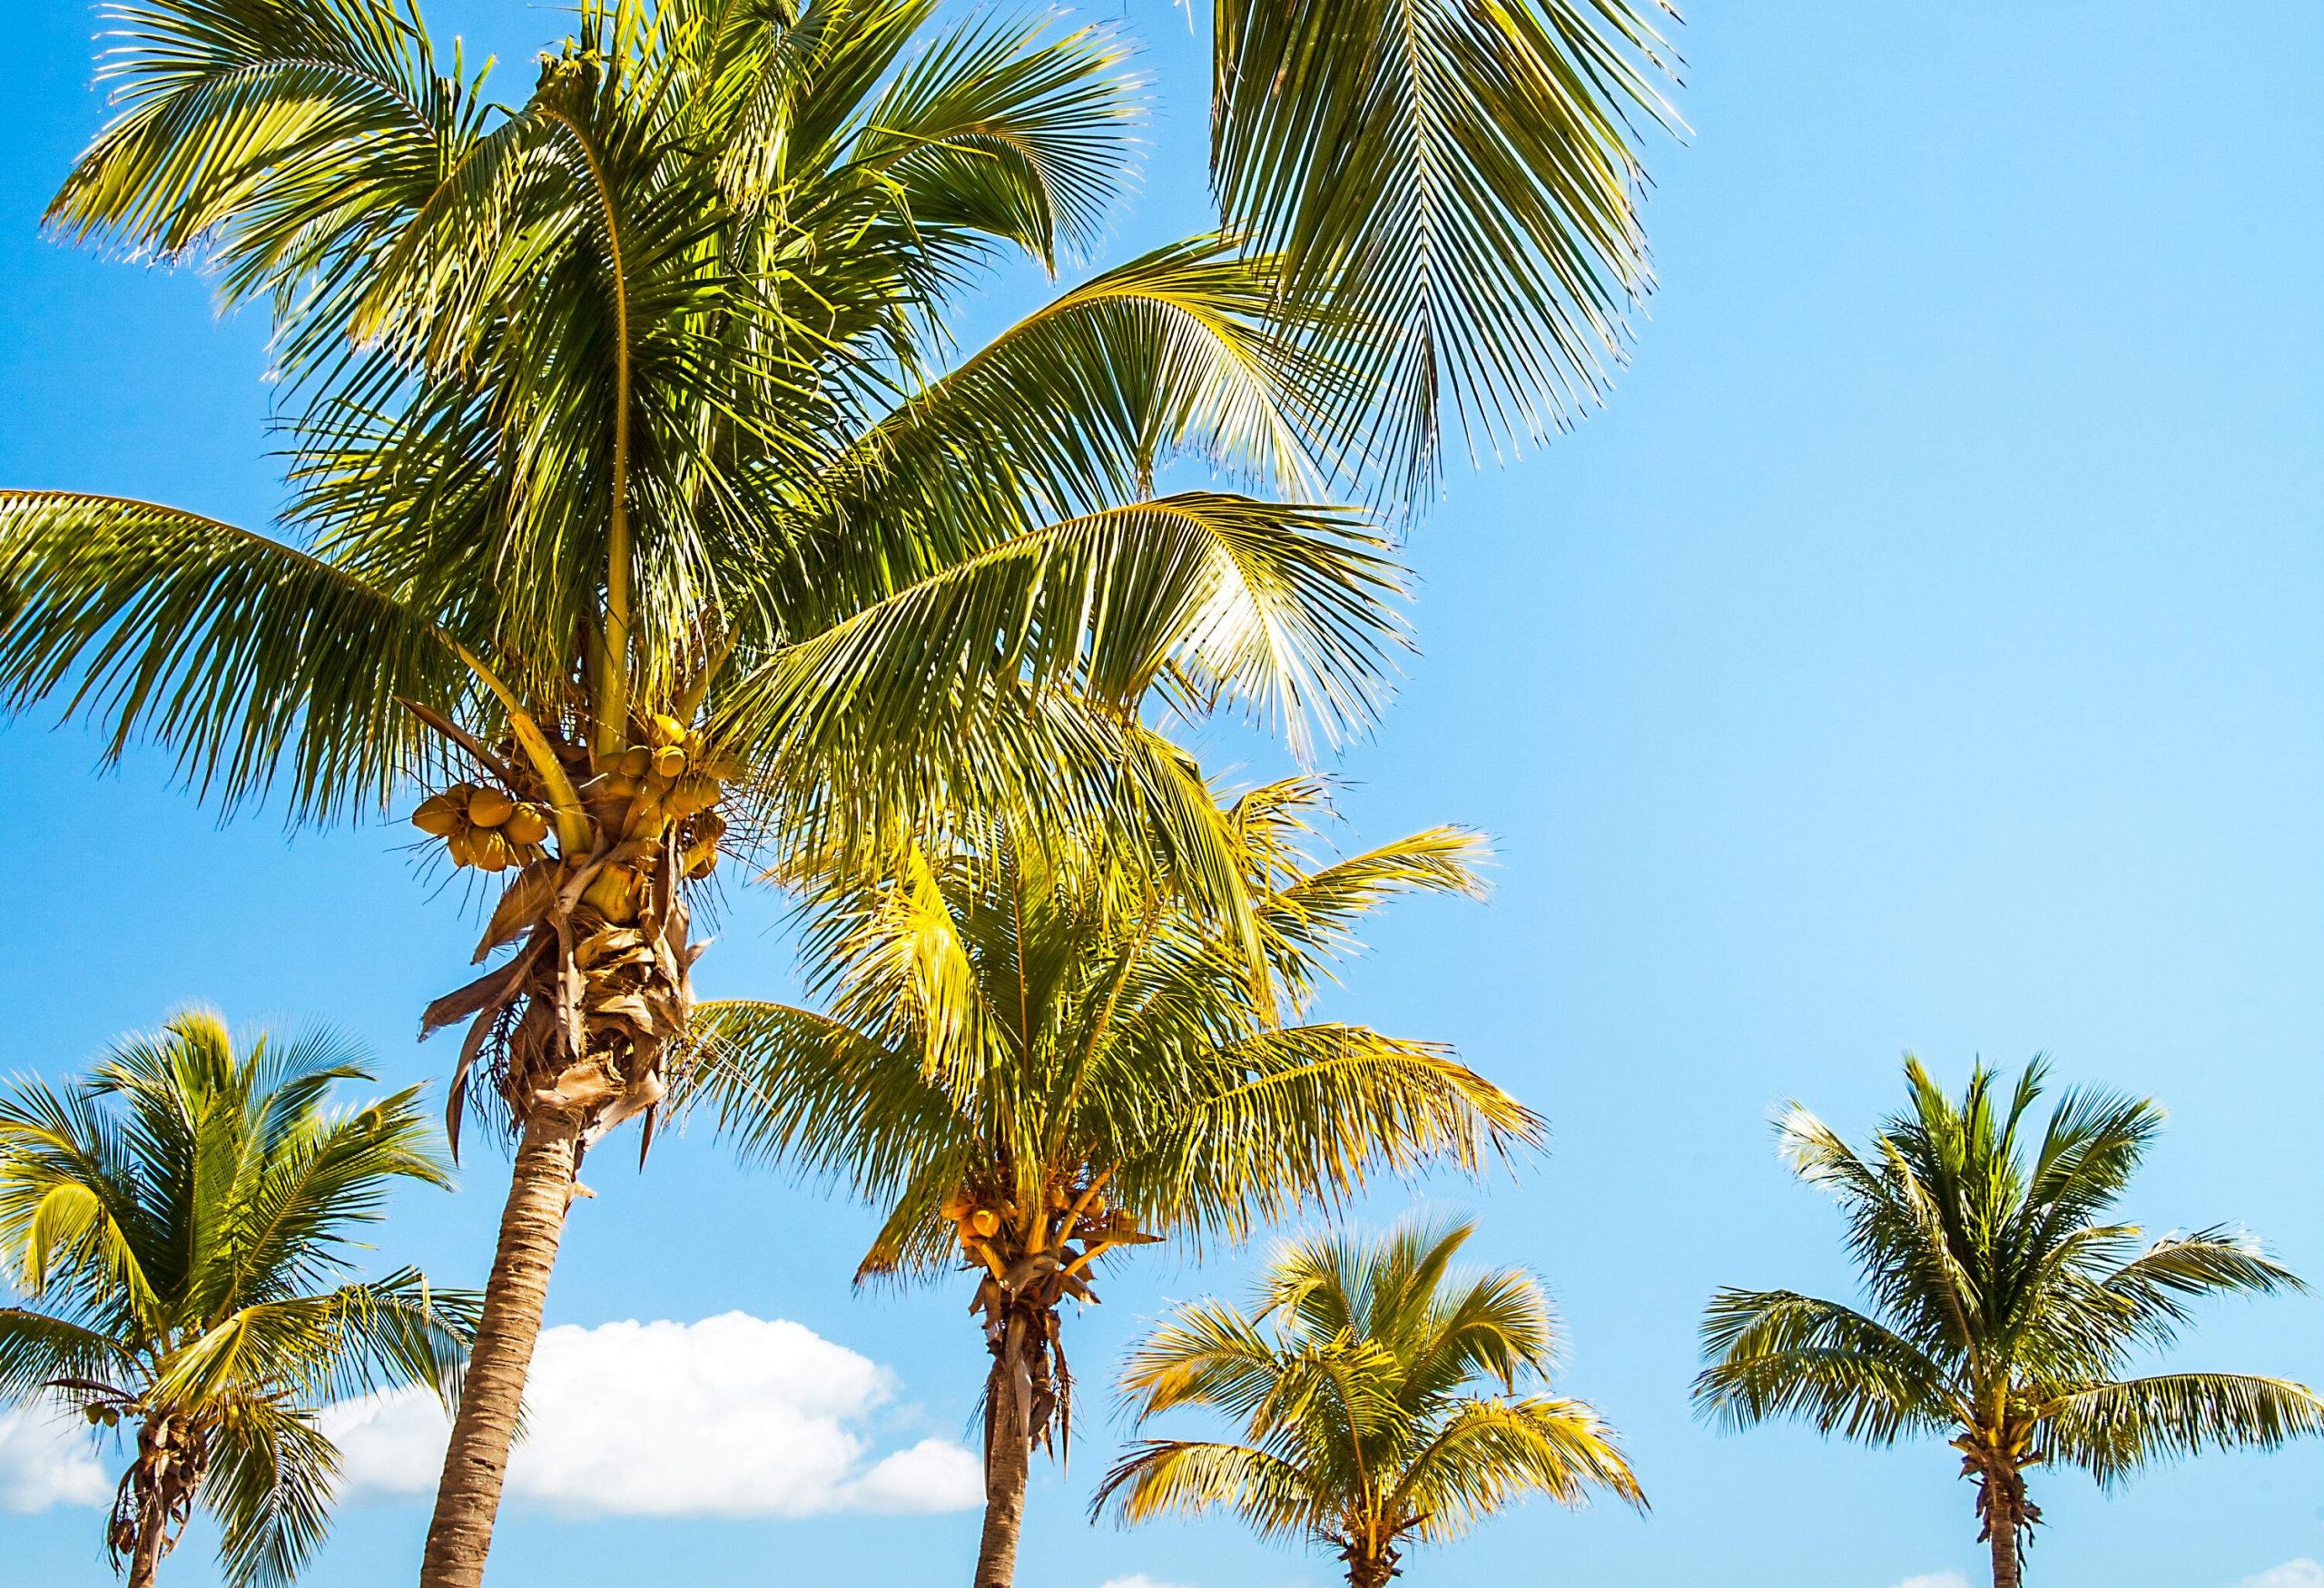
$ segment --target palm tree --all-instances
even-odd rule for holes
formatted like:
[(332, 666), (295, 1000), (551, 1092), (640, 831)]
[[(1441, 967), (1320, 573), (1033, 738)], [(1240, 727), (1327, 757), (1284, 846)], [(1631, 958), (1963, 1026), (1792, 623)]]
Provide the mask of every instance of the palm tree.
[(506, 957), (425, 1012), (424, 1031), (467, 1022), (447, 1102), (455, 1147), (465, 1101), (505, 1119), (518, 1143), (497, 1253), (422, 1573), (431, 1586), (478, 1582), (550, 1273), (585, 1148), (632, 1116), (650, 1127), (693, 999), (691, 913), (722, 854), (764, 835), (835, 843), (938, 798), (1134, 807), (1190, 877), (1232, 904), (1230, 858), (1206, 790), (1135, 713), (1157, 683), (1185, 709), (1238, 702), (1297, 731), (1336, 732), (1375, 705), (1397, 571), (1349, 513), (1216, 489), (1150, 495), (1155, 469), (1184, 452), (1268, 484), (1312, 483), (1334, 454), (1321, 419), (1344, 375), (1309, 347), (1332, 317), (1302, 310), (1274, 261), (1210, 238), (1159, 250), (1071, 289), (974, 355), (940, 370), (943, 306), (1002, 248), (1049, 263), (1093, 234), (1118, 182), (1131, 98), (1108, 39), (979, 21), (936, 31), (931, 0), (587, 5), (522, 105), (494, 107), (458, 55), (439, 59), (416, 11), (384, 0), (152, 0), (120, 8), (105, 67), (119, 109), (54, 201), (53, 226), (142, 256), (210, 261), (229, 301), (267, 301), (294, 426), (290, 500), (280, 538), (150, 503), (59, 492), (0, 493), (0, 686), (19, 706), (55, 695), (107, 725), (116, 753), (142, 735), (174, 749), (188, 777), (228, 806), (278, 792), (300, 820), (377, 809), (419, 782), (417, 821), (458, 866), (505, 878), (477, 955)]
[(97, 1424), (133, 1427), (136, 1452), (120, 1484), (106, 1538), (132, 1588), (148, 1588), (197, 1502), (221, 1522), (223, 1573), (233, 1585), (289, 1583), (326, 1533), (338, 1455), (315, 1421), (322, 1401), (388, 1388), (426, 1384), (452, 1400), (478, 1304), (472, 1293), (436, 1289), (409, 1267), (373, 1281), (348, 1278), (357, 1227), (379, 1221), (397, 1181), (449, 1187), (450, 1176), (412, 1088), (348, 1111), (328, 1106), (336, 1083), (372, 1080), (355, 1050), (328, 1031), (280, 1043), (261, 1033), (238, 1048), (218, 1015), (197, 1010), (116, 1045), (83, 1084), (64, 1090), (22, 1081), (0, 1103), (0, 1263), (33, 1307), (0, 1308), (0, 1399), (33, 1403), (60, 1398)]
[(2026, 1471), (2045, 1465), (2078, 1465), (2109, 1484), (2162, 1456), (2232, 1446), (2270, 1447), (2324, 1426), (2324, 1400), (2288, 1380), (2201, 1371), (2120, 1377), (2134, 1351), (2170, 1346), (2203, 1297), (2303, 1288), (2249, 1238), (2221, 1226), (2146, 1242), (2139, 1227), (2108, 1220), (2161, 1126), (2163, 1112), (2152, 1100), (2083, 1089), (2067, 1093), (2034, 1139), (2030, 1111), (2042, 1092), (2047, 1066), (2037, 1057), (2008, 1089), (1980, 1061), (1956, 1102), (1908, 1056), (1909, 1109), (1887, 1120), (1861, 1155), (1804, 1108), (1792, 1104), (1779, 1124), (1783, 1151), (1797, 1175), (1840, 1203), (1870, 1312), (1787, 1291), (1720, 1290), (1709, 1307), (1702, 1331), (1713, 1364), (1695, 1383), (1698, 1407), (1738, 1428), (1782, 1415), (1876, 1445), (1918, 1434), (1945, 1434), (1962, 1455), (1961, 1475), (1976, 1483), (1980, 1540), (1990, 1544), (1994, 1588), (2015, 1588), (2039, 1507), (2027, 1499)]
[(1242, 1238), (1254, 1224), (1357, 1189), (1380, 1167), (1403, 1172), (1441, 1157), (1474, 1170), (1487, 1155), (1537, 1138), (1535, 1116), (1441, 1049), (1344, 1022), (1304, 1020), (1315, 986), (1362, 917), (1389, 893), (1410, 889), (1474, 892), (1475, 837), (1441, 828), (1329, 865), (1310, 865), (1297, 849), (1324, 786), (1306, 777), (1252, 790), (1225, 811), (1247, 869), (1258, 958), (1137, 844), (990, 823), (912, 845), (883, 878), (848, 868), (800, 878), (812, 1009), (747, 1001), (704, 1005), (704, 1097), (747, 1159), (787, 1163), (846, 1182), (887, 1214), (858, 1276), (969, 1274), (992, 1362), (984, 1396), (988, 1501), (975, 1584), (1003, 1588), (1012, 1580), (1031, 1451), (1069, 1430), (1071, 1385), (1059, 1317), (1065, 1297), (1095, 1302), (1089, 1281), (1099, 1260), (1144, 1243)]
[(1557, 1347), (1551, 1313), (1537, 1282), (1519, 1268), (1460, 1275), (1451, 1266), (1476, 1227), (1462, 1219), (1433, 1227), (1411, 1222), (1376, 1239), (1325, 1235), (1289, 1244), (1267, 1270), (1254, 1314), (1217, 1301), (1181, 1307), (1133, 1352), (1121, 1381), (1140, 1421), (1187, 1405), (1214, 1407), (1244, 1423), (1242, 1443), (1143, 1439), (1106, 1476), (1092, 1504), (1093, 1516), (1111, 1505), (1125, 1524), (1225, 1506), (1268, 1538), (1302, 1538), (1336, 1551), (1352, 1588), (1385, 1588), (1410, 1544), (1451, 1541), (1512, 1501), (1536, 1492), (1573, 1505), (1601, 1489), (1643, 1508), (1644, 1497), (1613, 1433), (1586, 1402), (1519, 1389), (1545, 1380)]

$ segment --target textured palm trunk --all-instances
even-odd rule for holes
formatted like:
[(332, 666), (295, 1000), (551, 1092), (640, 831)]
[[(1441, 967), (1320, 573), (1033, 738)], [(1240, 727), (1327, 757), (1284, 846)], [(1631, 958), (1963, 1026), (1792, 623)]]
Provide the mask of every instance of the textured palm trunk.
[(997, 1417), (985, 1455), (985, 1534), (976, 1545), (976, 1588), (1010, 1588), (1016, 1578), (1017, 1539), (1025, 1532), (1025, 1485), (1032, 1475), (1032, 1444), (1012, 1413)]
[(118, 1485), (106, 1538), (114, 1563), (127, 1559), (129, 1588), (149, 1588), (157, 1577), (159, 1563), (172, 1550), (190, 1514), (192, 1502), (207, 1467), (207, 1431), (202, 1424), (174, 1412), (148, 1410), (138, 1426), (138, 1454)]
[[(476, 953), (478, 962), (515, 942), (512, 958), (429, 1006), (422, 1034), (465, 1021), (469, 1026), (448, 1093), (447, 1121), (454, 1148), (472, 1070), (481, 1065), (522, 1131), (481, 1317), (442, 1474), (420, 1573), (421, 1588), (476, 1588), (481, 1580), (565, 1220), (586, 1148), (629, 1118), (645, 1114), (649, 1141), (653, 1115), (665, 1092), (665, 1062), (689, 1029), (694, 958), (682, 886), (714, 866), (724, 824), (713, 809), (722, 794), (695, 739), (665, 722), (657, 742), (620, 752), (630, 772), (591, 774), (586, 751), (565, 751), (590, 796), (583, 833), (562, 834), (558, 856), (535, 853), (546, 818), (513, 851), (500, 835), (544, 789), (518, 782), (495, 802), (470, 784), (435, 797), (425, 828), (448, 834), (455, 860), (514, 858), (525, 863), (501, 897)], [(477, 828), (478, 809), (487, 809), (500, 826)]]
[(987, 1498), (973, 1588), (1011, 1588), (1021, 1532), (1033, 1438), (1028, 1424), (1029, 1406), (1015, 1386), (1023, 1380), (1029, 1331), (1023, 1314), (1014, 1313), (994, 1345), (996, 1362), (988, 1385), (985, 1466)]
[(1345, 1554), (1350, 1588), (1385, 1588), (1397, 1574), (1396, 1553), (1392, 1549), (1375, 1553), (1353, 1547)]
[(136, 1525), (137, 1531), (127, 1578), (127, 1588), (152, 1588), (156, 1580), (159, 1563), (164, 1550), (167, 1529), (166, 1521), (157, 1496), (151, 1496), (141, 1505)]
[(547, 1290), (575, 1180), (581, 1121), (576, 1111), (541, 1106), (527, 1119), (501, 1221), (497, 1249), (428, 1536), (419, 1579), (424, 1588), (474, 1588), (481, 1582), (530, 1363), (542, 1323)]
[(1990, 1540), (1994, 1588), (2021, 1588), (2021, 1566), (2018, 1529), (2012, 1525), (2005, 1527), (1996, 1526), (1992, 1531)]

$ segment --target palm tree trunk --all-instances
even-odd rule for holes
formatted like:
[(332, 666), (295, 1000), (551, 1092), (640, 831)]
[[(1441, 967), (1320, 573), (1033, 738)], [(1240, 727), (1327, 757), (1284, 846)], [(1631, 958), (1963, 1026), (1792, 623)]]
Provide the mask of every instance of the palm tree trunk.
[(2019, 1530), (2014, 1521), (2005, 1525), (1997, 1518), (1991, 1531), (1991, 1552), (1994, 1588), (2020, 1588), (2021, 1579), (2019, 1547)]
[(1026, 1342), (1024, 1319), (1012, 1315), (996, 1352), (998, 1358), (988, 1388), (986, 1472), (987, 1501), (973, 1588), (1011, 1588), (1020, 1534), (1029, 1472), (1031, 1440), (1018, 1387)]
[(145, 1492), (138, 1516), (136, 1539), (127, 1578), (127, 1588), (153, 1588), (166, 1534), (166, 1521), (156, 1485)]
[(581, 1119), (576, 1111), (540, 1103), (528, 1112), (514, 1168), (484, 1306), (448, 1449), (421, 1567), (420, 1588), (477, 1588), (481, 1582), (530, 1363), (542, 1323), (546, 1296), (574, 1182)]

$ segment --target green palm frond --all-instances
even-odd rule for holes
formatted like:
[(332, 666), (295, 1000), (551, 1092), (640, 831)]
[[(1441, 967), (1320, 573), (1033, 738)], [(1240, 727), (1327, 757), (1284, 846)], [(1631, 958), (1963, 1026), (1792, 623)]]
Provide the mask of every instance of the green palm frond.
[(1781, 1416), (1799, 1416), (1822, 1431), (1879, 1443), (1942, 1426), (1955, 1411), (1945, 1371), (1908, 1340), (1849, 1307), (1787, 1291), (1754, 1292), (1721, 1289), (1708, 1308), (1703, 1327), (1704, 1346), (1715, 1362), (1696, 1379), (1694, 1394), (1698, 1407), (1735, 1428)]
[(70, 238), (103, 242), (137, 256), (210, 255), (219, 266), (226, 301), (271, 294), (281, 330), (276, 354), (293, 371), (313, 363), (340, 332), (380, 253), (484, 127), (483, 74), (436, 58), (416, 8), (382, 0), (120, 0), (100, 7), (108, 45), (99, 67), (118, 114), (81, 157), (48, 211), (49, 226)]
[(202, 1489), (202, 1501), (222, 1524), (221, 1565), (232, 1588), (287, 1588), (325, 1539), (339, 1464), (338, 1452), (308, 1415), (261, 1398), (235, 1401), (223, 1412), (211, 1438), (211, 1464)]
[(1086, 28), (1052, 37), (1046, 23), (983, 18), (933, 39), (893, 80), (870, 112), (851, 153), (851, 170), (876, 174), (898, 194), (902, 213), (915, 225), (964, 229), (1014, 243), (1053, 271), (1061, 252), (1092, 246), (1128, 171), (1126, 135), (1140, 109), (1123, 73), (1126, 48), (1102, 28)]
[(2162, 1456), (2199, 1455), (2207, 1450), (2242, 1447), (2274, 1449), (2294, 1437), (2324, 1432), (2324, 1400), (2302, 1385), (2278, 1378), (2221, 1373), (2183, 1373), (2155, 1376), (2093, 1386), (2058, 1397), (2043, 1406), (2045, 1446), (2056, 1456), (2084, 1467), (2102, 1482), (2111, 1483)]
[(1288, 731), (1295, 745), (1335, 741), (1369, 721), (1378, 704), (1380, 666), (1401, 636), (1384, 603), (1398, 588), (1398, 575), (1374, 541), (1337, 513), (1213, 492), (1189, 492), (1098, 512), (1027, 533), (909, 586), (778, 654), (729, 695), (725, 731), (794, 764), (861, 766), (863, 748), (906, 760), (929, 758), (999, 686), (1035, 693), (1065, 689), (1127, 707), (1139, 700), (1168, 665), (1247, 705), (1254, 716)]
[(1311, 1475), (1279, 1455), (1241, 1445), (1179, 1440), (1137, 1441), (1100, 1483), (1091, 1506), (1092, 1517), (1111, 1507), (1126, 1525), (1169, 1515), (1195, 1515), (1216, 1506), (1232, 1511), (1264, 1539), (1305, 1539), (1329, 1526), (1330, 1502)]
[(1529, 1396), (1516, 1400), (1470, 1398), (1445, 1418), (1441, 1432), (1405, 1466), (1388, 1502), (1396, 1511), (1418, 1517), (1416, 1535), (1430, 1542), (1450, 1542), (1521, 1495), (1539, 1493), (1568, 1505), (1582, 1504), (1600, 1489), (1643, 1508), (1644, 1494), (1610, 1428), (1587, 1403), (1562, 1397)]
[(1226, 0), (1215, 11), (1212, 174), (1227, 223), (1289, 258), (1294, 280), (1330, 293), (1350, 319), (1373, 327), (1377, 399), (1346, 417), (1366, 429), (1396, 488), (1409, 491), (1434, 470), (1443, 409), (1453, 410), (1473, 439), (1496, 448), (1562, 423), (1598, 396), (1622, 346), (1629, 313), (1651, 282), (1638, 213), (1644, 181), (1633, 146), (1640, 126), (1677, 123), (1659, 88), (1669, 59), (1646, 5), (1626, 0), (1528, 0), (1488, 8), (1441, 0), (1373, 0), (1324, 9)]
[(16, 709), (67, 689), (67, 712), (96, 720), (116, 757), (142, 735), (172, 747), (186, 777), (230, 806), (269, 793), (285, 762), (293, 808), (319, 817), (382, 802), (427, 755), (422, 727), (398, 698), (464, 700), (471, 684), (450, 636), (389, 594), (299, 549), (200, 517), (132, 500), (50, 492), (0, 492), (0, 573), (6, 606), (0, 621), (0, 676)]

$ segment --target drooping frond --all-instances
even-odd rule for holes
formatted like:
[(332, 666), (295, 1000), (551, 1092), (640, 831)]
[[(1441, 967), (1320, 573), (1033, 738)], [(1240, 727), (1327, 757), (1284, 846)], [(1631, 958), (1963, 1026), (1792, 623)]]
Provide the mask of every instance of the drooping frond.
[(1323, 8), (1225, 0), (1215, 10), (1212, 165), (1226, 222), (1288, 257), (1294, 280), (1331, 293), (1352, 319), (1374, 328), (1377, 402), (1346, 416), (1366, 429), (1395, 489), (1410, 492), (1434, 471), (1443, 409), (1452, 409), (1473, 439), (1496, 447), (1563, 423), (1599, 395), (1650, 277), (1638, 211), (1645, 181), (1633, 146), (1640, 126), (1676, 124), (1659, 86), (1669, 59), (1645, 4), (1626, 0), (1524, 0), (1488, 7), (1445, 0), (1372, 0)]
[(1462, 1536), (1481, 1520), (1529, 1494), (1540, 1494), (1571, 1506), (1585, 1504), (1593, 1491), (1602, 1490), (1642, 1508), (1644, 1494), (1611, 1429), (1589, 1404), (1564, 1397), (1529, 1396), (1517, 1399), (1473, 1398), (1462, 1403), (1399, 1476), (1389, 1504), (1419, 1519), (1415, 1531), (1422, 1539), (1445, 1543)]
[(1179, 1440), (1137, 1441), (1101, 1482), (1090, 1506), (1093, 1517), (1110, 1507), (1126, 1525), (1169, 1515), (1197, 1515), (1216, 1506), (1229, 1510), (1265, 1539), (1304, 1539), (1326, 1530), (1333, 1514), (1333, 1496), (1321, 1492), (1314, 1477), (1278, 1455), (1241, 1445)]
[(772, 760), (876, 775), (877, 759), (931, 756), (993, 690), (1074, 691), (1124, 708), (1139, 702), (1166, 666), (1174, 666), (1290, 733), (1295, 745), (1336, 741), (1369, 720), (1379, 700), (1381, 664), (1399, 636), (1384, 601), (1398, 588), (1395, 568), (1342, 514), (1218, 493), (1189, 492), (1091, 514), (1025, 534), (915, 582), (779, 653), (731, 695), (725, 732), (765, 747)]
[(1703, 1325), (1703, 1346), (1714, 1362), (1694, 1382), (1697, 1407), (1734, 1428), (1777, 1417), (1797, 1415), (1822, 1431), (1881, 1444), (1942, 1426), (1955, 1411), (1945, 1371), (1907, 1340), (1849, 1307), (1787, 1291), (1756, 1292), (1721, 1289), (1710, 1303)]
[(172, 747), (186, 777), (229, 806), (282, 788), (297, 812), (321, 818), (382, 803), (426, 754), (425, 730), (398, 699), (461, 700), (471, 686), (454, 642), (434, 622), (380, 590), (296, 548), (206, 518), (136, 501), (61, 493), (0, 491), (0, 691), (19, 710), (63, 690), (69, 714), (91, 717), (107, 732), (113, 755), (144, 735)]
[(2292, 1438), (2324, 1432), (2324, 1400), (2302, 1385), (2277, 1378), (2231, 1374), (2181, 1372), (2102, 1385), (2058, 1397), (2043, 1406), (2043, 1446), (2055, 1456), (2083, 1466), (2102, 1483), (2111, 1483), (2157, 1459), (2235, 1447), (2275, 1449)]

